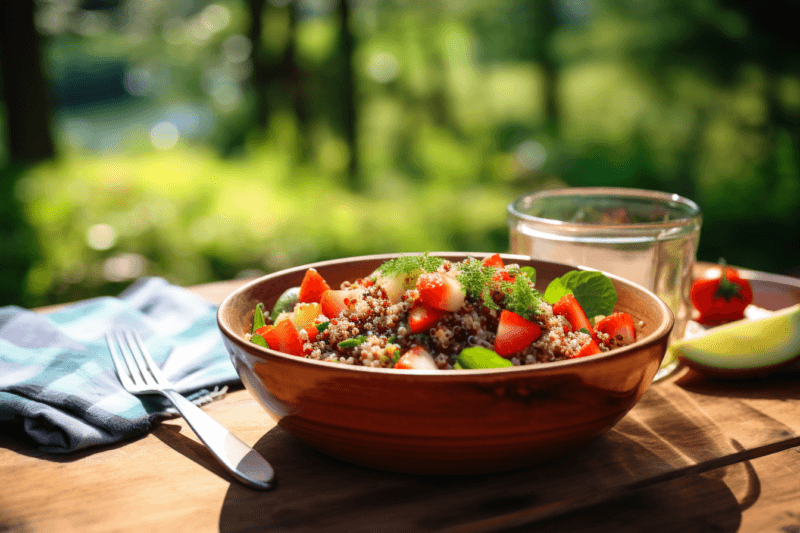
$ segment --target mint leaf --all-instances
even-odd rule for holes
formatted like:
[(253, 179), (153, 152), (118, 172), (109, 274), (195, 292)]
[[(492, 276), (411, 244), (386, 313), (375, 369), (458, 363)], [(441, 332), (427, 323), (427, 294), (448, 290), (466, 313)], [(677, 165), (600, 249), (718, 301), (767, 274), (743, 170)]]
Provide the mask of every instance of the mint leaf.
[(527, 275), (531, 282), (531, 283), (535, 284), (536, 280), (536, 269), (532, 267), (528, 266), (520, 267), (520, 271), (526, 275)]
[(549, 285), (545, 293), (545, 298), (549, 303), (554, 303), (569, 291), (573, 294), (589, 319), (599, 315), (608, 315), (612, 313), (617, 301), (617, 295), (611, 280), (601, 272), (595, 271), (571, 271), (552, 281), (553, 291)]
[(566, 287), (560, 278), (554, 278), (545, 290), (544, 297), (545, 301), (551, 304), (554, 304), (564, 296), (568, 294), (574, 294), (571, 290)]

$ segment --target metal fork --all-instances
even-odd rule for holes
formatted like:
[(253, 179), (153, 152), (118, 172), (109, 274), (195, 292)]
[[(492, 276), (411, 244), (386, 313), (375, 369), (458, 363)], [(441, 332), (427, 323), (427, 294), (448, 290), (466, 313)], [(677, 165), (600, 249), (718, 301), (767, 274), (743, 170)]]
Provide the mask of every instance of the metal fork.
[(175, 390), (154, 362), (137, 333), (129, 328), (106, 333), (106, 340), (120, 380), (124, 388), (132, 394), (160, 394), (169, 399), (203, 443), (207, 446), (219, 461), (235, 478), (252, 487), (260, 489), (271, 489), (273, 485), (274, 471), (270, 464), (259, 454)]

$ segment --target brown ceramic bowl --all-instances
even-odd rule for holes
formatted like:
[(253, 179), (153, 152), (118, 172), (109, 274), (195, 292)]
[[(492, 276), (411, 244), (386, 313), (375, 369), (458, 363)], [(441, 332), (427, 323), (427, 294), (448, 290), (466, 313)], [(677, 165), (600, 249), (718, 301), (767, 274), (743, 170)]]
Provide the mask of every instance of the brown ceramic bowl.
[[(327, 454), (359, 464), (392, 471), (428, 474), (469, 474), (517, 469), (578, 448), (613, 427), (634, 405), (650, 385), (664, 355), (674, 319), (668, 307), (653, 292), (609, 274), (618, 292), (617, 311), (625, 311), (642, 323), (637, 343), (599, 355), (541, 365), (481, 370), (452, 370), (427, 373), (420, 371), (367, 368), (305, 359), (263, 348), (246, 340), (256, 304), (262, 301), (269, 310), (283, 290), (299, 285), (308, 267), (314, 266), (332, 287), (370, 274), (382, 263), (398, 254), (359, 257), (318, 263), (289, 269), (254, 280), (228, 296), (218, 309), (218, 322), (226, 347), (245, 386), (282, 428), (307, 444)], [(537, 269), (537, 286), (542, 290), (552, 280), (575, 268), (566, 265), (532, 260), (524, 256), (502, 255), (504, 262), (531, 266)], [(433, 255), (456, 261), (485, 254), (437, 253)]]

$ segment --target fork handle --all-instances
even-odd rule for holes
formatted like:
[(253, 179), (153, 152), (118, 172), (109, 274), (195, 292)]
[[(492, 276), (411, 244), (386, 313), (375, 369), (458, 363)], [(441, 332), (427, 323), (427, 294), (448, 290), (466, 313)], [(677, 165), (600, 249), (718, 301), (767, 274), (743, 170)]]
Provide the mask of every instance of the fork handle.
[(203, 443), (207, 446), (223, 466), (235, 477), (244, 483), (252, 487), (265, 490), (273, 488), (274, 471), (270, 464), (259, 454), (190, 401), (174, 390), (163, 390), (162, 393), (171, 401)]

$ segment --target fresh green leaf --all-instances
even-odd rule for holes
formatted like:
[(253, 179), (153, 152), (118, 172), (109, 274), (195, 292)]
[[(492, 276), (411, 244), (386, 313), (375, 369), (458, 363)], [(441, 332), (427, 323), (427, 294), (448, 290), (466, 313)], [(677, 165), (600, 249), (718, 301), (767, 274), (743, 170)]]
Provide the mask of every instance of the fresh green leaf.
[(390, 335), (387, 340), (387, 344), (391, 344), (395, 342), (396, 338), (396, 335)]
[(443, 263), (444, 259), (428, 255), (428, 252), (421, 255), (405, 256), (401, 256), (386, 262), (379, 269), (384, 276), (389, 277), (394, 277), (403, 274), (409, 274), (416, 271), (433, 272), (437, 270)]
[(338, 343), (338, 346), (344, 348), (349, 348), (358, 346), (363, 343), (367, 340), (366, 336), (362, 335), (344, 340)]
[(581, 332), (590, 335), (592, 334), (588, 329), (584, 327), (585, 328), (580, 328), (579, 332)]
[(251, 333), (254, 333), (258, 329), (266, 325), (265, 319), (263, 314), (264, 304), (260, 302), (256, 306), (254, 314), (254, 319), (252, 328)]
[(457, 363), (461, 368), (468, 369), (475, 369), (498, 368), (513, 366), (511, 362), (493, 351), (482, 347), (469, 347), (461, 351), (457, 358)]
[(554, 304), (564, 296), (568, 294), (573, 294), (573, 292), (565, 286), (560, 278), (556, 278), (550, 282), (550, 283), (546, 289), (544, 295), (544, 300), (551, 304)]
[(324, 331), (329, 327), (330, 323), (331, 322), (325, 322), (318, 324), (314, 324), (314, 326), (317, 330), (318, 334), (323, 332)]
[(268, 345), (266, 341), (262, 336), (258, 334), (254, 334), (251, 338), (251, 342), (255, 344), (263, 347), (268, 348)]
[[(601, 272), (595, 271), (571, 271), (553, 281), (551, 285), (557, 282), (560, 286), (559, 291), (566, 289), (572, 293), (586, 314), (590, 319), (600, 315), (606, 316), (612, 313), (617, 301), (616, 291), (610, 279)], [(555, 303), (563, 294), (553, 301), (549, 298), (550, 286), (548, 286), (544, 298), (551, 303)]]
[(536, 269), (532, 267), (528, 266), (520, 267), (520, 271), (528, 277), (531, 282), (531, 283), (535, 284), (536, 280)]

